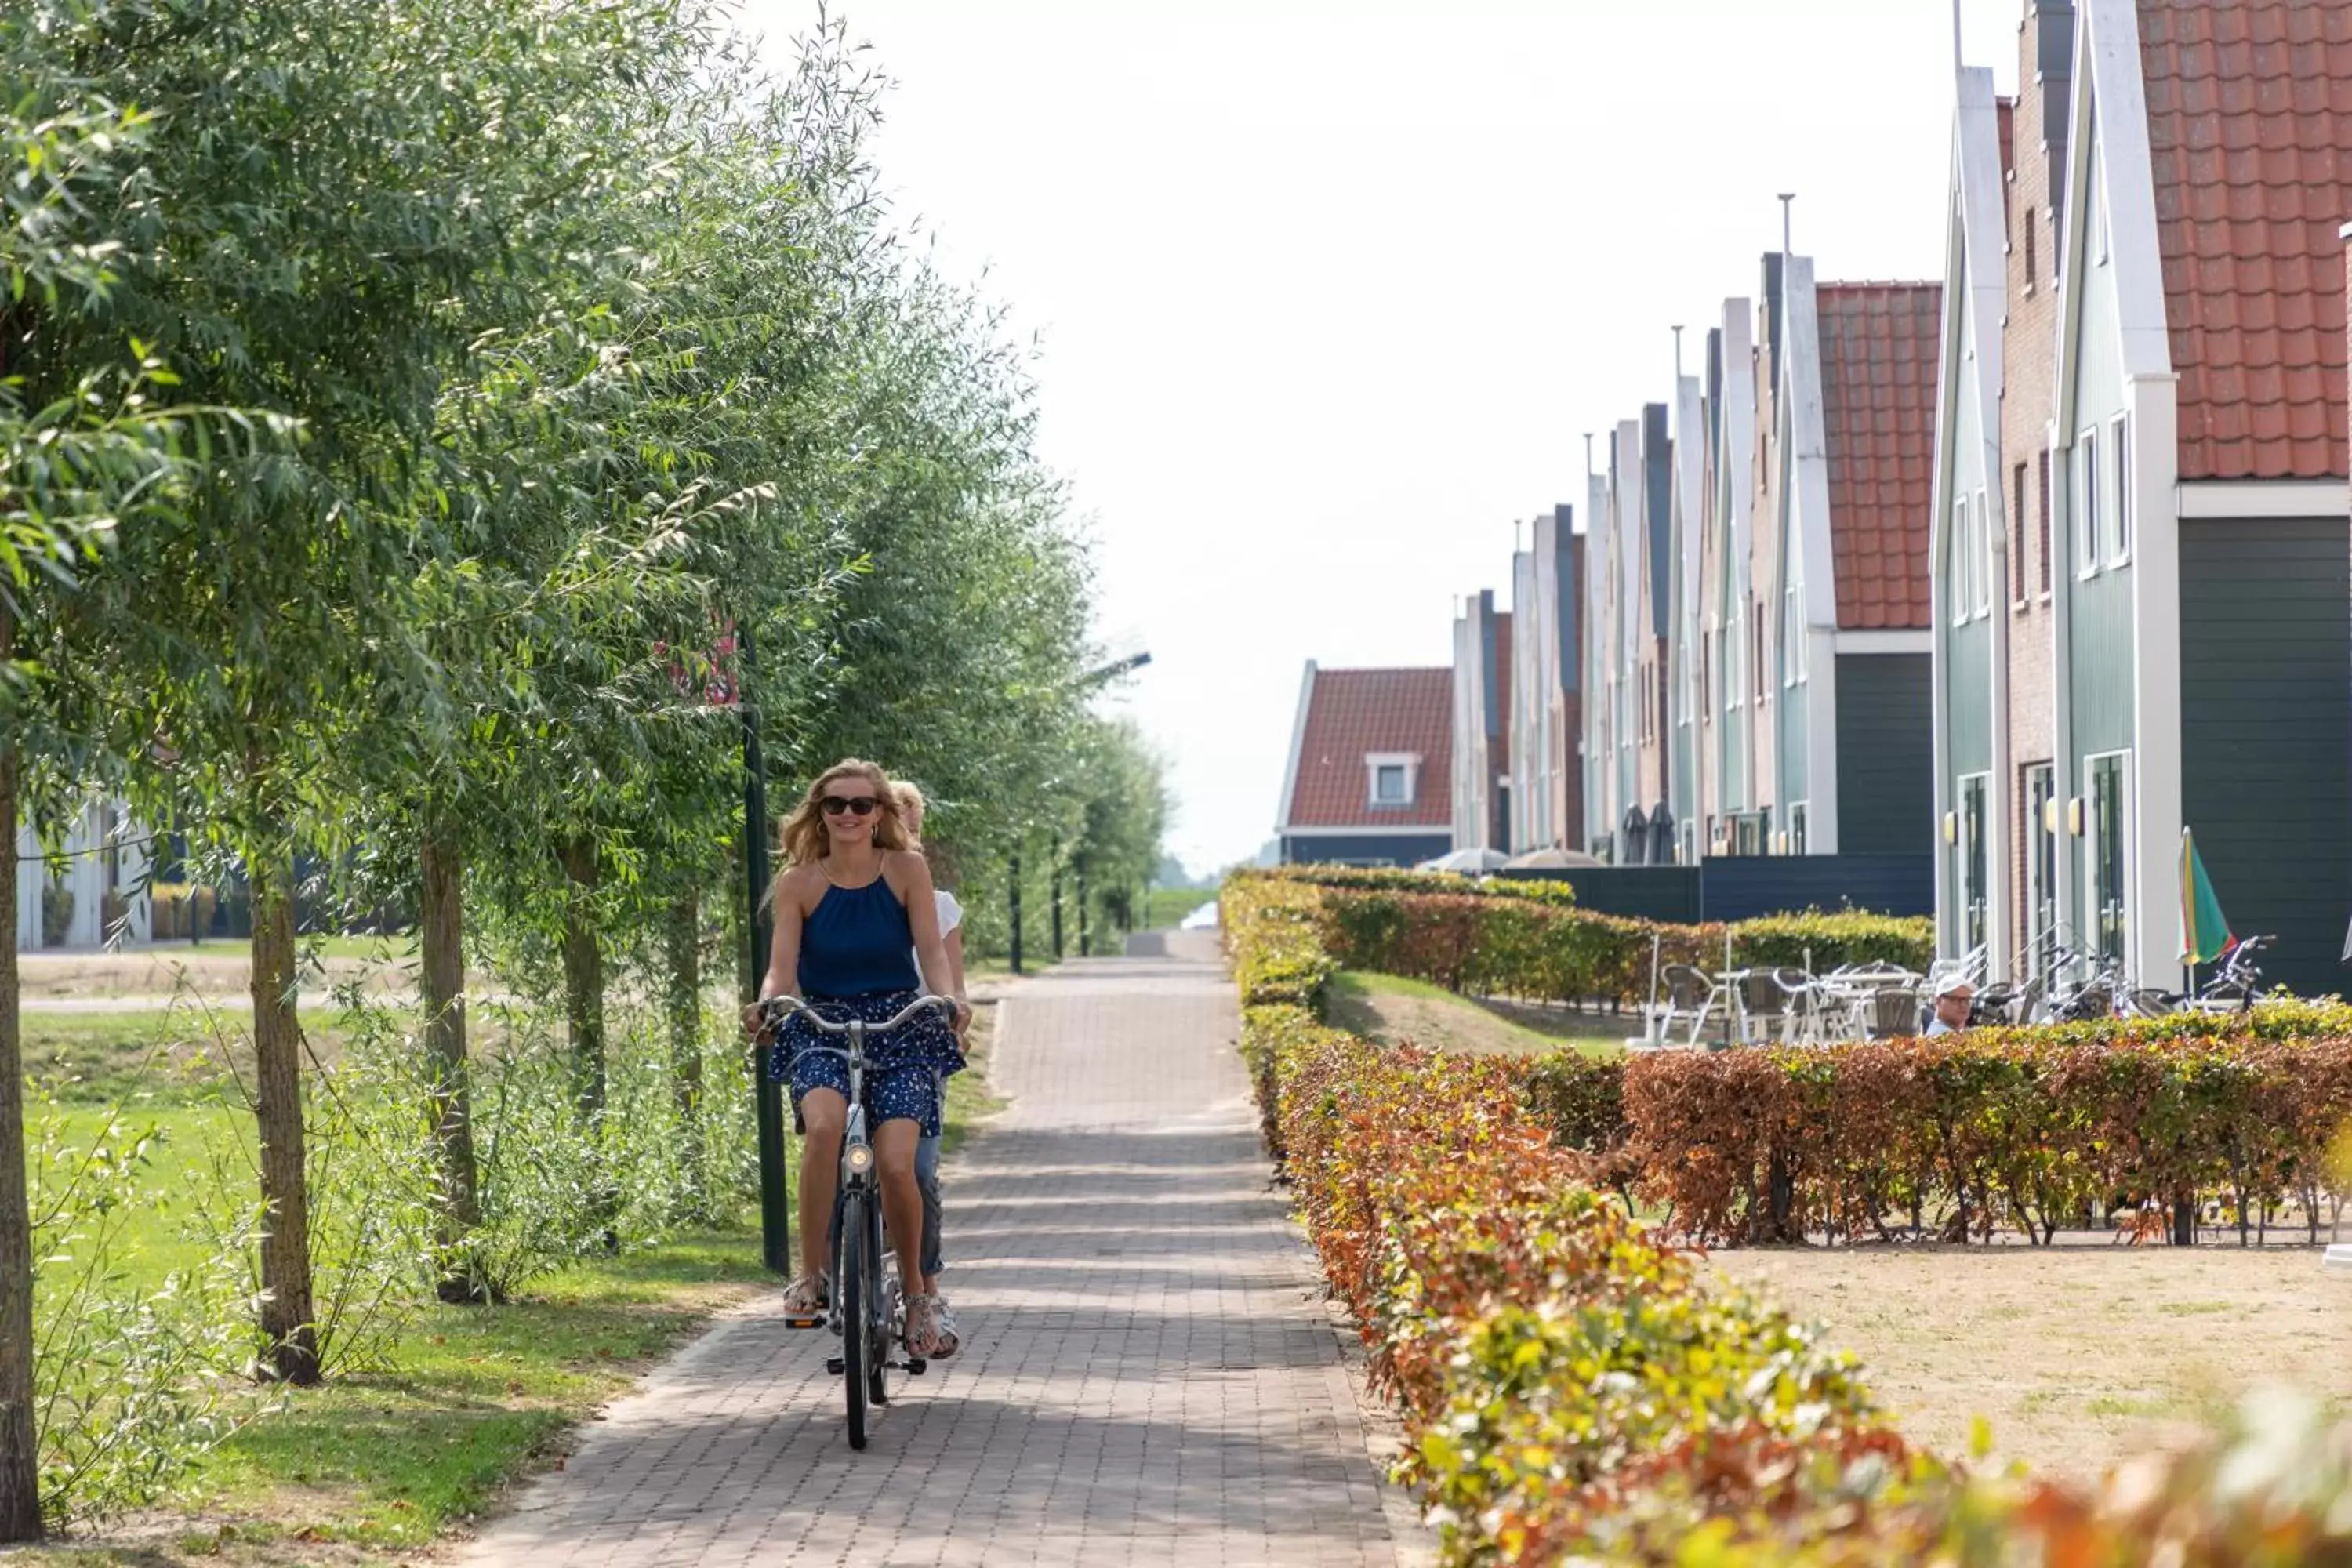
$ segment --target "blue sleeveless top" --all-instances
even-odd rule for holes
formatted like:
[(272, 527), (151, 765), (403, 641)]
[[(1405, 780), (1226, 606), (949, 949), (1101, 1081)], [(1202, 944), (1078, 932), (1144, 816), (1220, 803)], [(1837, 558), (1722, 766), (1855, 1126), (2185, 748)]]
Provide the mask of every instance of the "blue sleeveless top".
[(803, 923), (798, 964), (798, 983), (803, 996), (849, 998), (917, 990), (920, 983), (914, 962), (911, 929), (907, 911), (884, 878), (856, 889), (831, 886)]

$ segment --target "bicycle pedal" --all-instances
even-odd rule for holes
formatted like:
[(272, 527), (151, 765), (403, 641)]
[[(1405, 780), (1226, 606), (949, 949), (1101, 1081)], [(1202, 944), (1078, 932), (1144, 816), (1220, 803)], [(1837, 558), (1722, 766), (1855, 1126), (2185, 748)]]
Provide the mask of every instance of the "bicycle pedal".
[(922, 1376), (927, 1370), (927, 1362), (920, 1359), (909, 1359), (898, 1364), (908, 1376)]
[(845, 1359), (838, 1356), (827, 1359), (826, 1367), (829, 1375), (841, 1375), (845, 1370)]
[(784, 1321), (785, 1327), (793, 1330), (813, 1330), (825, 1327), (826, 1320), (822, 1316), (794, 1317), (788, 1316)]

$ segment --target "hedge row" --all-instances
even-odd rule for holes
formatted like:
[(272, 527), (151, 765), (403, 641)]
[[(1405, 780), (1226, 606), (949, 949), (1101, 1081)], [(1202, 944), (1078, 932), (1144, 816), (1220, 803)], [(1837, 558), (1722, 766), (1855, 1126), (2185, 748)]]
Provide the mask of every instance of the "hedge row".
[(1848, 1361), (1746, 1292), (1707, 1287), (1691, 1259), (1588, 1182), (1592, 1164), (1550, 1135), (1562, 1117), (1601, 1130), (1628, 1113), (1625, 1081), (1561, 1060), (1539, 1064), (1380, 1047), (1328, 1026), (1287, 995), (1328, 961), (1300, 952), (1301, 904), (1276, 900), (1227, 929), (1241, 973), (1271, 978), (1272, 991), (1245, 988), (1244, 1042), (1279, 1153), (1332, 1289), (1355, 1314), (1376, 1386), (1403, 1409), (1412, 1443), (1403, 1468), (1442, 1525), (1448, 1564), (1609, 1562), (1753, 1568), (1930, 1562), (1968, 1568), (2036, 1562), (2109, 1568), (2162, 1561), (2189, 1567), (2352, 1561), (2352, 1428), (2330, 1432), (2315, 1402), (2291, 1400), (2254, 1408), (2203, 1448), (2133, 1466), (2098, 1493), (1977, 1477), (1912, 1449), (1885, 1424)]
[(1706, 1240), (1885, 1237), (1895, 1226), (1961, 1241), (2009, 1226), (2042, 1244), (2113, 1205), (2149, 1202), (2170, 1211), (2221, 1204), (2242, 1233), (2289, 1196), (2299, 1202), (2308, 1239), (2317, 1242), (2323, 1205), (2341, 1205), (2347, 1172), (2331, 1168), (2330, 1150), (2352, 1121), (2352, 1019), (2340, 1005), (2283, 1010), (2258, 1028), (2232, 1020), (2179, 1026), (2117, 1024), (2003, 1030), (1838, 1047), (1642, 1054), (1624, 1064), (1620, 1125), (1561, 1102), (1551, 1119), (1565, 1142), (1593, 1151), (1621, 1147), (1620, 1164), (1643, 1196), (1669, 1205), (1676, 1230)]
[(1576, 899), (1571, 883), (1560, 879), (1476, 878), (1455, 873), (1329, 865), (1296, 865), (1258, 869), (1246, 874), (1269, 879), (1318, 887), (1372, 891), (1447, 894), (1561, 905), (1572, 905)]
[[(1311, 912), (1322, 944), (1338, 965), (1422, 978), (1456, 991), (1570, 1003), (1638, 1003), (1650, 995), (1654, 938), (1662, 962), (1717, 968), (1726, 955), (1726, 925), (1681, 925), (1595, 913), (1570, 907), (1567, 884), (1477, 884), (1462, 878), (1323, 868), (1300, 868), (1229, 877), (1222, 894), (1227, 924), (1252, 920), (1263, 904)], [(1891, 963), (1923, 971), (1934, 954), (1932, 921), (1851, 911), (1811, 912), (1745, 921), (1728, 928), (1732, 963), (1740, 966), (1813, 965), (1821, 970), (1859, 963)], [(1557, 889), (1558, 896), (1528, 897), (1511, 889), (1531, 887)]]

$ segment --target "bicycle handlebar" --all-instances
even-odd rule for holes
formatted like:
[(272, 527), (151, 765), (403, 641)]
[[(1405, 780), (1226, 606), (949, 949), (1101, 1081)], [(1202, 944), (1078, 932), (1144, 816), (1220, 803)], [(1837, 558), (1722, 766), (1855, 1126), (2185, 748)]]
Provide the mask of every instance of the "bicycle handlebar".
[[(760, 1005), (769, 1026), (775, 1028), (794, 1014), (803, 1015), (819, 1031), (837, 1037), (847, 1037), (856, 1026), (851, 1023), (835, 1023), (800, 997), (780, 996), (763, 1000)], [(886, 1033), (898, 1028), (925, 1010), (943, 1010), (951, 1022), (954, 1016), (954, 1002), (944, 996), (928, 995), (919, 997), (885, 1022), (864, 1026), (868, 1033)]]

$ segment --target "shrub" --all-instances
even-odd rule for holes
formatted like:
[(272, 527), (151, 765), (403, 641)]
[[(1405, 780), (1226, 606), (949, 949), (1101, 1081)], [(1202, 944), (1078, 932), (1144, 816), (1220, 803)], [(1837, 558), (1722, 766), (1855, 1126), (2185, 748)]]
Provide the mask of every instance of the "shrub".
[(37, 1105), (28, 1121), (27, 1171), (33, 1226), (36, 1408), (42, 1507), (49, 1524), (59, 1529), (121, 1515), (167, 1492), (251, 1405), (230, 1393), (249, 1364), (251, 1302), (243, 1283), (258, 1211), (247, 1208), (215, 1245), (199, 1248), (194, 1261), (157, 1278), (126, 1267), (140, 1217), (171, 1212), (188, 1196), (157, 1173), (166, 1137), (158, 1125), (121, 1111), (79, 1127), (54, 1105)]
[[(1681, 925), (1601, 914), (1572, 908), (1567, 884), (1481, 884), (1464, 878), (1320, 868), (1242, 873), (1228, 879), (1222, 898), (1226, 927), (1238, 962), (1312, 974), (1318, 987), (1333, 964), (1423, 979), (1454, 990), (1574, 1004), (1640, 1002), (1649, 995), (1654, 962), (1716, 967), (1725, 955), (1726, 927), (1718, 924)], [(1813, 911), (1741, 923), (1729, 929), (1733, 962), (1751, 965), (1881, 962), (1924, 969), (1933, 952), (1932, 921), (1851, 911), (1831, 914)], [(1238, 927), (1273, 920), (1311, 924), (1324, 953), (1309, 954), (1293, 933), (1279, 952), (1265, 949), (1265, 931)], [(1293, 985), (1279, 999), (1307, 1002), (1313, 993)], [(1255, 996), (1255, 970), (1242, 974), (1244, 996)], [(1496, 889), (1557, 889), (1536, 897)]]
[[(1892, 1221), (1958, 1241), (2013, 1226), (2039, 1243), (2119, 1196), (2170, 1204), (2225, 1196), (2244, 1235), (2260, 1205), (2296, 1195), (2315, 1242), (2322, 1199), (2344, 1194), (2326, 1171), (2329, 1142), (2352, 1118), (2352, 1029), (2294, 1037), (2280, 1033), (2287, 1023), (2343, 1030), (2341, 1009), (2319, 1006), (2280, 1016), (2064, 1026), (1838, 1046), (1646, 1054), (1625, 1063), (1622, 1091), (1629, 1159), (1643, 1195), (1669, 1205), (1676, 1229), (1712, 1241), (1795, 1237), (1811, 1230), (1842, 1237), (1886, 1236)], [(1564, 1141), (1583, 1135), (1570, 1110), (1538, 1103)]]
[[(1911, 1448), (1882, 1421), (1850, 1362), (1745, 1292), (1706, 1287), (1690, 1258), (1581, 1179), (1600, 1155), (1630, 1153), (1669, 1110), (1692, 1131), (1677, 1149), (1693, 1196), (1723, 1226), (1771, 1207), (1776, 1191), (1862, 1214), (1917, 1194), (1945, 1160), (1958, 1191), (1989, 1205), (2012, 1181), (2074, 1181), (2064, 1162), (2021, 1176), (2018, 1157), (2052, 1076), (2104, 1086), (2111, 1110), (2134, 1110), (2137, 1158), (2183, 1160), (2200, 1149), (2254, 1158), (2256, 1118), (2326, 1125), (2335, 1089), (2309, 1090), (2290, 1108), (2273, 1091), (2319, 1058), (2294, 1055), (2347, 1036), (2328, 1009), (2221, 1023), (2035, 1032), (2042, 1038), (1922, 1041), (1835, 1052), (1669, 1053), (1640, 1059), (1630, 1073), (1567, 1055), (1535, 1063), (1382, 1048), (1321, 1025), (1309, 1008), (1289, 1001), (1244, 1008), (1243, 1049), (1325, 1276), (1358, 1323), (1374, 1386), (1402, 1406), (1412, 1443), (1402, 1471), (1423, 1489), (1452, 1564), (1623, 1562), (1694, 1568), (1828, 1568), (1920, 1561), (1978, 1568), (2038, 1561), (2108, 1568), (2160, 1561), (2194, 1568), (2342, 1561), (2352, 1555), (2352, 1428), (2329, 1429), (2320, 1406), (2298, 1395), (2250, 1404), (2231, 1426), (2198, 1449), (2130, 1466), (2095, 1494), (2007, 1477), (1986, 1479)], [(1259, 939), (1284, 944), (1284, 973), (1328, 973), (1330, 958), (1302, 951), (1296, 880), (1276, 899), (1281, 919), (1228, 892), (1237, 968), (1264, 973)], [(2236, 1141), (2197, 1130), (2215, 1106), (2244, 1130)], [(2337, 1085), (2348, 1077), (2332, 1056), (2313, 1078)]]

